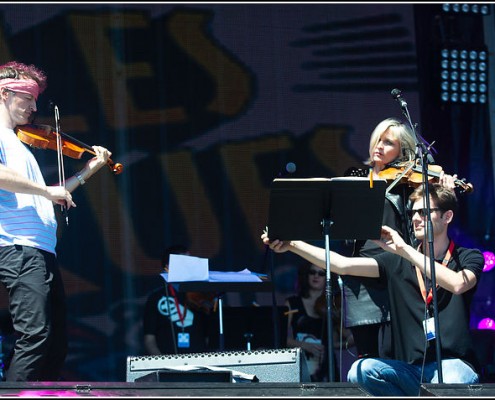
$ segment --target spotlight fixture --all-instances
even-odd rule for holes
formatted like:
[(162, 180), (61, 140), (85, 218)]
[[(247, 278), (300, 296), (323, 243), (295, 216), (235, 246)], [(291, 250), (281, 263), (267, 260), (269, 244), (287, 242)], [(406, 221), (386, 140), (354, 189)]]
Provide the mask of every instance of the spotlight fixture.
[(449, 48), (445, 47), (441, 49), (441, 55), (440, 59), (441, 67), (440, 73), (441, 97), (442, 102), (473, 104), (485, 104), (488, 100), (488, 51), (484, 48)]
[(493, 252), (489, 251), (484, 251), (483, 254), (485, 262), (483, 270), (483, 272), (487, 272), (491, 270), (495, 267), (495, 255)]
[(495, 330), (495, 322), (492, 318), (486, 317), (488, 318), (484, 318), (480, 321), (479, 322), (477, 327), (478, 329), (491, 330)]
[(490, 14), (490, 8), (489, 4), (481, 4), (465, 3), (461, 4), (457, 3), (453, 4), (448, 3), (444, 3), (442, 6), (442, 10), (447, 13), (468, 14), (481, 15), (485, 16)]

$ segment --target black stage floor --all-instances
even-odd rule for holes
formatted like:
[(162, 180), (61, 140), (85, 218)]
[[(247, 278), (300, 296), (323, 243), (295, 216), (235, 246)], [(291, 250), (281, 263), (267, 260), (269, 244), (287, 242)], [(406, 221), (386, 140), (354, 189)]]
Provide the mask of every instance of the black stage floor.
[[(249, 398), (264, 397), (272, 398), (297, 397), (373, 397), (357, 385), (349, 383), (227, 383), (213, 382), (209, 383), (189, 382), (180, 383), (176, 382), (62, 382), (31, 382), (25, 383), (3, 382), (0, 385), (0, 397), (57, 397), (61, 398), (78, 397), (151, 397), (155, 398), (164, 397), (202, 397), (210, 397), (214, 398), (227, 397)], [(431, 384), (422, 386), (419, 396), (432, 397), (491, 397), (495, 398), (495, 384), (476, 385), (454, 384)]]
[(53, 383), (49, 382), (39, 383), (24, 383), (20, 384), (5, 382), (0, 385), (0, 396), (19, 397), (54, 397), (58, 396), (65, 397), (174, 397), (212, 397), (216, 398), (225, 397), (298, 397), (302, 396), (309, 397), (369, 397), (369, 394), (356, 385), (348, 383), (321, 383), (316, 384), (308, 383), (231, 383), (209, 382), (204, 383), (194, 382), (129, 382), (125, 383), (111, 382), (103, 383), (93, 382), (89, 383), (79, 382)]

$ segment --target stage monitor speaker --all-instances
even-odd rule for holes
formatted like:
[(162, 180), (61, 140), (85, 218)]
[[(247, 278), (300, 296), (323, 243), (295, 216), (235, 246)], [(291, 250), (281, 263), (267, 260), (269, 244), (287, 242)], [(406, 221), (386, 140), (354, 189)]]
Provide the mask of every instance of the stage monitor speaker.
[(495, 384), (445, 384), (421, 384), (420, 396), (455, 397), (459, 397), (463, 398), (470, 397), (495, 397)]
[(259, 382), (310, 382), (307, 366), (299, 348), (286, 349), (260, 350), (180, 354), (149, 356), (127, 356), (126, 382), (133, 382), (145, 375), (159, 371), (181, 366), (218, 367), (240, 372), (244, 374), (255, 375)]
[(232, 371), (212, 371), (208, 370), (190, 371), (184, 371), (164, 370), (162, 371), (157, 371), (147, 374), (135, 379), (135, 382), (217, 382), (232, 383)]

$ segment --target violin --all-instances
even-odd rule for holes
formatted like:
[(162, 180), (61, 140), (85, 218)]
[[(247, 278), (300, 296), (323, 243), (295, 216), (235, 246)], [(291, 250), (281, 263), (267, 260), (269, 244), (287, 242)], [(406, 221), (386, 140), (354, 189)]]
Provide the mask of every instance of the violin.
[[(408, 163), (400, 164), (385, 169), (379, 172), (379, 177), (388, 181), (392, 181), (393, 184), (400, 183), (407, 183), (413, 187), (419, 186), (423, 182), (422, 167), (412, 162)], [(465, 182), (465, 179), (455, 179), (454, 183), (461, 191), (461, 193), (471, 193), (474, 189), (473, 184)], [(428, 168), (428, 181), (431, 182), (439, 178), (442, 170), (442, 167), (438, 165), (430, 165)]]
[[(15, 131), (19, 139), (24, 143), (33, 147), (43, 149), (49, 149), (57, 151), (57, 133), (51, 126), (39, 124), (28, 124), (16, 127)], [(58, 132), (58, 135), (60, 135), (62, 147), (62, 154), (72, 158), (79, 159), (81, 158), (83, 153), (86, 152), (96, 155), (92, 147), (62, 132)], [(115, 163), (109, 158), (106, 163), (114, 174), (120, 174), (123, 170), (123, 165), (119, 163)]]

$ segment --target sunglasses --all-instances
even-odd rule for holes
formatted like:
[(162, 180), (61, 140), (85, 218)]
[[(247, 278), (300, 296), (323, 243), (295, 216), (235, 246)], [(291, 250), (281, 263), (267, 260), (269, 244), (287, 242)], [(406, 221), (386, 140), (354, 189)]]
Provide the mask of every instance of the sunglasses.
[[(424, 218), (427, 213), (427, 209), (426, 208), (423, 208), (419, 209), (407, 210), (407, 213), (409, 217), (413, 217), (417, 212), (421, 218)], [(439, 208), (430, 208), (430, 212), (441, 211), (441, 209)]]
[(310, 270), (308, 273), (308, 275), (315, 276), (313, 275), (317, 275), (323, 277), (326, 275), (326, 272), (322, 270)]

